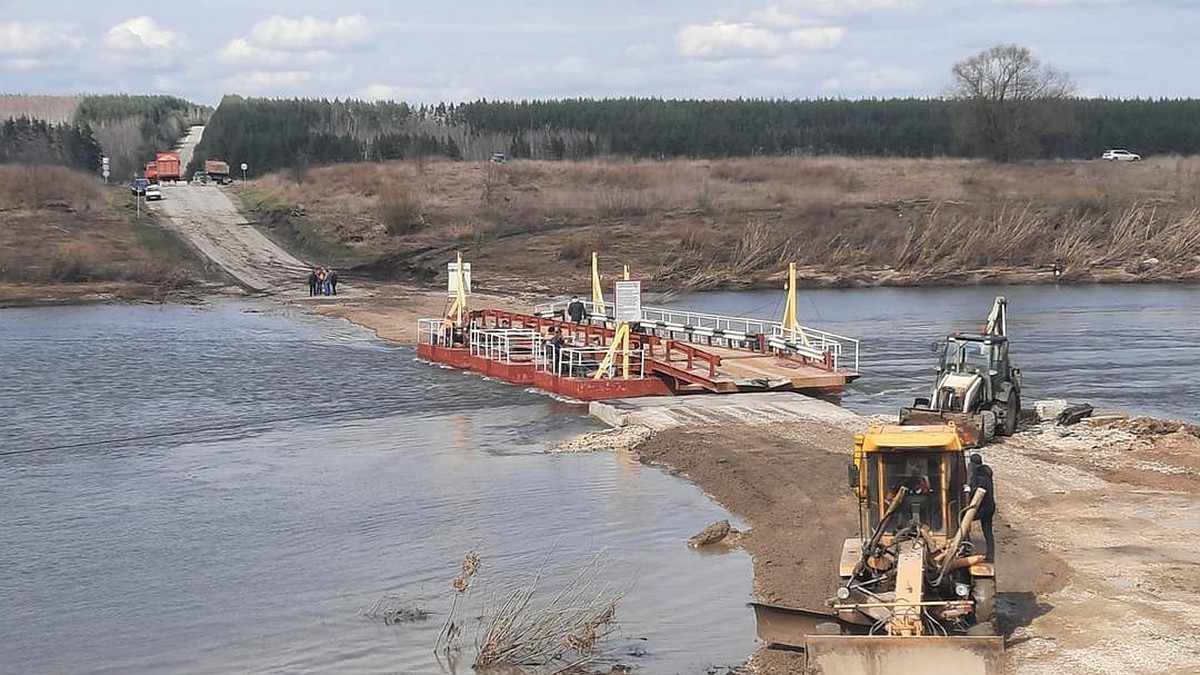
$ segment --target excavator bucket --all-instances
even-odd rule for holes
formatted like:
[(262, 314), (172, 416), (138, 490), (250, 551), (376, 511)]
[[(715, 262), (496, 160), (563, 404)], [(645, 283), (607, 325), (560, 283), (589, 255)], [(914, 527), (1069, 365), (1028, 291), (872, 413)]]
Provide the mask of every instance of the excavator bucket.
[(961, 442), (965, 448), (973, 448), (980, 447), (990, 439), (985, 438), (984, 421), (980, 415), (963, 413), (945, 412), (925, 408), (913, 407), (907, 407), (900, 410), (898, 421), (900, 425), (906, 426), (919, 425), (943, 425), (950, 421), (955, 423)]
[(962, 636), (927, 636), (913, 637), (809, 635), (805, 648), (808, 671), (813, 674), (832, 675), (891, 675), (909, 672), (934, 673), (952, 673), (956, 675), (1000, 675), (1003, 671), (1003, 637)]

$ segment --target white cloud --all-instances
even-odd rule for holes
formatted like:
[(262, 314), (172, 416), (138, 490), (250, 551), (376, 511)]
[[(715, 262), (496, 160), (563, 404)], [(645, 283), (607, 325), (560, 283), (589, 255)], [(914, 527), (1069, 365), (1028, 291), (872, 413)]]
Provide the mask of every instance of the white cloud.
[(792, 28), (803, 25), (808, 21), (781, 8), (777, 5), (771, 5), (762, 10), (757, 11), (750, 13), (750, 20), (757, 24), (778, 28)]
[(770, 55), (780, 52), (784, 42), (780, 36), (773, 32), (750, 23), (736, 23), (714, 22), (706, 25), (686, 25), (680, 28), (677, 35), (677, 44), (680, 52), (686, 56), (705, 57)]
[(822, 87), (827, 90), (838, 90), (851, 93), (901, 95), (914, 93), (925, 83), (924, 74), (914, 70), (892, 67), (876, 67), (867, 61), (858, 60), (845, 63), (840, 69), (838, 75), (822, 81)]
[(263, 70), (293, 70), (298, 65), (316, 65), (333, 61), (334, 53), (323, 50), (315, 50), (304, 52), (291, 52), (261, 47), (251, 43), (245, 38), (236, 38), (228, 43), (219, 54), (219, 58), (226, 63)]
[(992, 4), (1003, 5), (1047, 6), (1060, 6), (1071, 5), (1094, 4), (1114, 4), (1126, 0), (990, 0)]
[(324, 21), (310, 16), (294, 19), (273, 15), (255, 24), (245, 39), (250, 43), (263, 48), (288, 51), (323, 50), (334, 51), (350, 51), (367, 46), (373, 32), (367, 19), (360, 14), (339, 17), (333, 21)]
[(243, 93), (273, 93), (286, 89), (293, 89), (309, 83), (314, 80), (314, 75), (311, 71), (303, 70), (285, 70), (283, 71), (255, 71), (241, 72), (226, 78), (222, 81), (235, 91)]
[(840, 44), (845, 34), (845, 27), (839, 27), (827, 26), (795, 29), (788, 33), (788, 43), (796, 47), (806, 50), (825, 50), (832, 49)]
[(840, 14), (871, 13), (883, 11), (902, 11), (919, 9), (925, 6), (927, 0), (792, 0), (791, 5), (799, 11), (814, 12), (825, 14)]
[(104, 37), (104, 45), (109, 49), (117, 52), (134, 53), (149, 49), (159, 49), (178, 48), (183, 38), (181, 34), (164, 28), (148, 16), (143, 15), (125, 21), (110, 28)]
[(73, 25), (50, 22), (10, 22), (0, 24), (0, 53), (26, 55), (36, 54), (58, 49), (77, 49), (83, 45), (85, 40), (77, 34)]

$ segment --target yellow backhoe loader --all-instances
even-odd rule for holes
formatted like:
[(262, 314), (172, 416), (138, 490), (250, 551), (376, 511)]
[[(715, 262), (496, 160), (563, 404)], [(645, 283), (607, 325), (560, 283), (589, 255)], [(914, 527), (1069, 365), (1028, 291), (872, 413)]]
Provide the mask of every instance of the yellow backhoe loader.
[(892, 675), (903, 672), (950, 673), (957, 675), (997, 675), (1002, 672), (1003, 638), (997, 636), (993, 620), (996, 598), (995, 571), (968, 536), (985, 491), (970, 492), (963, 444), (954, 423), (933, 426), (872, 426), (865, 434), (857, 435), (848, 480), (859, 501), (860, 536), (844, 540), (838, 572), (840, 580), (826, 612), (753, 603), (759, 638), (770, 645), (805, 650), (809, 672), (842, 675)]

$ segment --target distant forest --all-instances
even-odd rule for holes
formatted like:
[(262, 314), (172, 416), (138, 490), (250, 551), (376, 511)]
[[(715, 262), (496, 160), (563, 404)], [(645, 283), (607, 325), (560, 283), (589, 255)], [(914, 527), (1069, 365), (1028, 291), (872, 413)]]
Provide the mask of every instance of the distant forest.
[[(31, 156), (94, 171), (99, 164), (86, 148), (97, 141), (110, 158), (114, 180), (125, 180), (158, 150), (171, 149), (190, 124), (208, 124), (189, 173), (205, 158), (221, 158), (235, 166), (246, 161), (253, 173), (341, 162), (378, 161), (436, 156), (480, 161), (499, 151), (513, 158), (562, 160), (611, 155), (639, 158), (707, 158), (789, 155), (816, 155), (928, 157), (970, 155), (956, 143), (953, 125), (955, 101), (940, 99), (800, 100), (694, 100), (628, 99), (488, 102), (418, 106), (391, 102), (225, 97), (215, 111), (173, 96), (120, 96), (0, 97), (0, 124), (9, 119), (0, 146), (0, 161), (18, 161)], [(1070, 102), (1073, 121), (1061, 134), (1042, 137), (1039, 158), (1094, 158), (1108, 147), (1121, 147), (1146, 155), (1200, 153), (1200, 99), (1148, 100), (1077, 99)]]
[[(609, 154), (641, 158), (709, 158), (794, 154), (815, 155), (931, 157), (968, 155), (966, 150), (957, 146), (952, 126), (954, 101), (939, 99), (829, 100), (735, 100), (713, 101), (632, 99), (487, 102), (414, 107), (401, 103), (303, 99), (281, 100), (227, 96), (213, 114), (195, 158), (213, 157), (250, 164), (256, 173), (284, 168), (352, 161), (376, 161), (431, 156), (479, 160), (501, 151), (512, 158), (577, 159)], [(1042, 140), (1040, 158), (1095, 158), (1107, 147), (1122, 147), (1144, 154), (1200, 154), (1200, 100), (1133, 100), (1079, 99), (1072, 101), (1074, 129)]]
[(84, 171), (100, 171), (102, 151), (89, 125), (63, 122), (54, 123), (22, 116), (5, 120), (0, 126), (0, 164), (21, 162), (35, 164), (57, 164)]
[(101, 156), (108, 155), (113, 180), (124, 180), (142, 169), (144, 162), (151, 160), (157, 150), (171, 150), (190, 125), (203, 123), (212, 110), (172, 96), (134, 96), (128, 95), (66, 96), (62, 97), (6, 95), (0, 98), (0, 123), (4, 123), (0, 142), (0, 162), (20, 161), (61, 164), (83, 170), (100, 172)]

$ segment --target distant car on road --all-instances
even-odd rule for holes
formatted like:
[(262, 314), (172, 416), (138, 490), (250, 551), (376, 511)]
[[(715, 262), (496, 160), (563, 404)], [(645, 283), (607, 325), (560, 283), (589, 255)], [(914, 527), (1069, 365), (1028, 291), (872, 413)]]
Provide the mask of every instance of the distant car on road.
[(1141, 156), (1123, 149), (1110, 149), (1103, 152), (1101, 159), (1109, 161), (1141, 161)]
[(132, 194), (137, 195), (144, 195), (147, 187), (151, 185), (151, 182), (145, 178), (133, 178), (130, 183), (130, 189)]
[(156, 200), (162, 200), (162, 193), (159, 185), (153, 184), (148, 184), (144, 190), (144, 196), (147, 201)]

